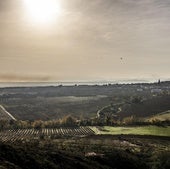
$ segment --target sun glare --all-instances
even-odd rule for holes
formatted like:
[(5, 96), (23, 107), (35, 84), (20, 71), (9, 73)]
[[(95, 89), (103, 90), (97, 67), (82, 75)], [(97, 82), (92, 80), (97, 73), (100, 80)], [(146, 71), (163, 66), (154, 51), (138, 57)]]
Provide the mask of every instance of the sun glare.
[(53, 21), (55, 21), (60, 14), (61, 13), (61, 9), (60, 2), (57, 0), (24, 0), (25, 5), (27, 13), (27, 14), (31, 20), (32, 21), (41, 23), (45, 23)]

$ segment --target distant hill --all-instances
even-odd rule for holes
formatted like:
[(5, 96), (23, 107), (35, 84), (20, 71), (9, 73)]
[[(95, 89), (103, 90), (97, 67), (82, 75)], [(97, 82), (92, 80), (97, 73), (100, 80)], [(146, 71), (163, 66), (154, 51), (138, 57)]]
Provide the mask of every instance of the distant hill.
[[(100, 112), (108, 113), (119, 114), (121, 118), (129, 116), (134, 115), (141, 117), (145, 117), (154, 115), (165, 111), (170, 110), (169, 101), (168, 102), (170, 96), (165, 96), (170, 94), (170, 82), (161, 82), (159, 83), (119, 84), (95, 85), (91, 85), (57, 86), (31, 87), (20, 87), (4, 88), (0, 88), (0, 106), (2, 103), (8, 112), (9, 112), (16, 118), (19, 120), (50, 120), (63, 118), (64, 116), (71, 115), (77, 118), (92, 118), (96, 117), (97, 111), (99, 116), (103, 114)], [(131, 97), (137, 97), (147, 100), (140, 104), (131, 103)], [(153, 96), (158, 96), (156, 95), (161, 95), (165, 98), (153, 98)]]

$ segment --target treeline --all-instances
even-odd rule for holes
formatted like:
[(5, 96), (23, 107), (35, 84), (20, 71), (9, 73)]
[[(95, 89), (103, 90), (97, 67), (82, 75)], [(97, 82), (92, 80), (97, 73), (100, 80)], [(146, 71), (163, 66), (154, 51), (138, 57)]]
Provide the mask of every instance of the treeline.
[(27, 120), (23, 121), (24, 120), (12, 121), (14, 120), (9, 121), (4, 119), (5, 120), (1, 119), (0, 122), (0, 130), (7, 129), (23, 129), (32, 128), (36, 129), (47, 128), (64, 127), (73, 127), (78, 126), (78, 124), (76, 118), (75, 118), (70, 115), (66, 116), (61, 119), (53, 120), (44, 121), (40, 120), (31, 121)]
[(70, 115), (66, 116), (61, 119), (52, 120), (44, 121), (40, 120), (32, 121), (9, 121), (1, 119), (0, 122), (0, 130), (9, 129), (25, 129), (32, 128), (36, 129), (47, 128), (68, 127), (88, 126), (133, 126), (150, 125), (165, 126), (169, 126), (170, 124), (170, 120), (166, 120), (162, 121), (158, 119), (145, 120), (144, 118), (140, 118), (133, 116), (127, 117), (122, 120), (115, 120), (109, 117), (107, 117), (103, 119), (96, 118), (86, 119), (77, 119), (74, 117)]
[(105, 116), (107, 117), (100, 119), (102, 118), (96, 118), (85, 120), (80, 120), (78, 124), (82, 126), (86, 125), (89, 126), (136, 126), (149, 125), (166, 126), (170, 126), (170, 120), (166, 119), (168, 120), (160, 120), (155, 118), (155, 119), (153, 118), (149, 120), (147, 120), (147, 119), (134, 116), (124, 117), (126, 118), (120, 119), (115, 119), (109, 116)]

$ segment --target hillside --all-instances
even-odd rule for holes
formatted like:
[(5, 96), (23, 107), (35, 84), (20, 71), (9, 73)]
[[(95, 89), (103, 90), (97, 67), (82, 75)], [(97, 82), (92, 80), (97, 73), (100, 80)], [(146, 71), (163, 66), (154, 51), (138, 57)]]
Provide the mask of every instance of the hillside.
[(3, 169), (111, 169), (115, 168), (118, 169), (149, 169), (153, 168), (156, 169), (168, 169), (170, 165), (169, 158), (169, 137), (151, 136), (147, 136), (117, 135), (114, 136), (110, 135), (94, 135), (81, 138), (80, 137), (67, 139), (57, 139), (53, 141), (48, 139), (46, 140), (40, 140), (28, 142), (17, 142), (10, 144), (0, 143), (0, 168)]
[(3, 169), (81, 169), (112, 169), (113, 167), (119, 169), (124, 169), (128, 167), (132, 169), (142, 169), (142, 167), (147, 168), (145, 164), (138, 159), (137, 155), (129, 154), (127, 152), (119, 151), (118, 150), (114, 152), (110, 153), (104, 157), (98, 157), (100, 156), (92, 157), (86, 157), (80, 152), (75, 151), (74, 154), (68, 151), (63, 151), (55, 149), (49, 145), (43, 147), (42, 145), (40, 149), (36, 145), (26, 146), (28, 145), (15, 146), (0, 144), (0, 168)]
[(170, 122), (170, 110), (168, 111), (166, 111), (162, 113), (154, 115), (145, 119), (148, 121), (157, 120), (162, 121), (169, 120)]
[(165, 96), (162, 96), (154, 97), (151, 99), (144, 100), (143, 102), (137, 103), (132, 103), (126, 104), (120, 108), (122, 109), (118, 114), (119, 117), (122, 118), (130, 116), (142, 117), (146, 117), (155, 115), (161, 113), (165, 111), (170, 110), (170, 96), (169, 95)]
[[(124, 106), (121, 105), (121, 112), (118, 106), (112, 110), (112, 112), (119, 111), (120, 116), (121, 118), (129, 116), (134, 115), (142, 117), (149, 116), (166, 111), (170, 109), (169, 99), (170, 89), (169, 83), (163, 82), (159, 84), (158, 83), (144, 84), (119, 84), (97, 85), (90, 86), (90, 85), (59, 86), (37, 87), (22, 87), (0, 88), (0, 104), (18, 120), (50, 120), (63, 118), (64, 116), (71, 115), (79, 119), (84, 118), (92, 118), (96, 117), (96, 113), (100, 111), (108, 111), (107, 106), (109, 109), (108, 105), (119, 105), (120, 103), (124, 103)], [(130, 99), (135, 96), (140, 97), (144, 99), (143, 103), (139, 104), (130, 104)], [(156, 97), (154, 102), (153, 96), (154, 96), (165, 97), (160, 100)]]

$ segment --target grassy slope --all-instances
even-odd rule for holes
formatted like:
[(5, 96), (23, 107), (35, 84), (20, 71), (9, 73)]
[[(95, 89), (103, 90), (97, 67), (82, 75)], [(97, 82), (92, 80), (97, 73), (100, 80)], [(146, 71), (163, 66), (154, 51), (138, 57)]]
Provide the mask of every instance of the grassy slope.
[(151, 99), (145, 100), (141, 103), (136, 103), (128, 104), (123, 106), (121, 111), (119, 113), (119, 117), (122, 118), (134, 115), (134, 116), (139, 117), (149, 117), (154, 115), (159, 114), (168, 110), (170, 110), (170, 96), (158, 96), (160, 97), (155, 97)]
[(81, 116), (86, 118), (89, 117), (95, 117), (96, 115), (97, 110), (110, 103), (110, 99), (108, 97), (102, 96), (96, 96), (80, 97), (67, 96), (63, 97), (47, 97), (27, 98), (23, 98), (22, 100), (18, 100), (11, 102), (6, 103), (5, 108), (14, 116), (18, 119), (21, 120), (40, 120), (38, 119), (45, 120), (58, 119), (70, 114), (76, 116)]
[(165, 112), (164, 112), (150, 117), (146, 119), (147, 121), (154, 120), (160, 120), (161, 121), (170, 120), (170, 110)]
[(164, 136), (170, 136), (170, 126), (168, 127), (164, 127), (150, 126), (134, 127), (112, 127), (107, 126), (103, 127), (95, 128), (97, 127), (91, 127), (96, 133), (97, 134), (106, 134), (115, 135), (124, 134), (141, 135), (147, 135)]

